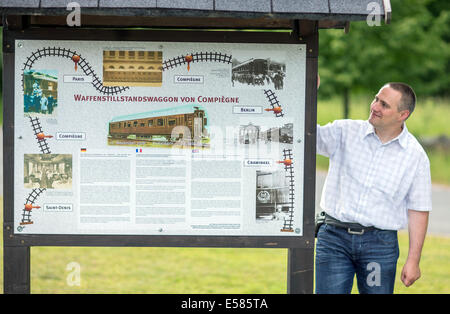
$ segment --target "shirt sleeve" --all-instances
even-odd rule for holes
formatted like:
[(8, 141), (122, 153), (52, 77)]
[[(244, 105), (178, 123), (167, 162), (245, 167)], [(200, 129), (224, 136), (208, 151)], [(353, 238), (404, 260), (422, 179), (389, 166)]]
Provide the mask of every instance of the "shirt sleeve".
[(420, 163), (416, 171), (416, 174), (411, 186), (406, 197), (406, 203), (407, 209), (419, 211), (432, 211), (432, 201), (431, 192), (432, 186), (431, 182), (430, 163), (428, 157), (425, 156)]
[(342, 133), (342, 123), (339, 121), (333, 121), (335, 122), (329, 123), (324, 126), (317, 125), (317, 154), (324, 155), (322, 156), (328, 157), (332, 156), (339, 147), (341, 141)]

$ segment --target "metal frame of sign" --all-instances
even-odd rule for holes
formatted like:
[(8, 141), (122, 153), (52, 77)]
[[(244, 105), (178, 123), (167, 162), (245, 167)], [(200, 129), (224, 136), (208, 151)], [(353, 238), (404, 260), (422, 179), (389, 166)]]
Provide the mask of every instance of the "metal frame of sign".
[[(118, 247), (122, 246), (133, 247), (221, 247), (288, 248), (288, 293), (312, 293), (314, 235), (316, 132), (318, 37), (317, 21), (297, 21), (294, 25), (292, 32), (264, 32), (186, 31), (91, 29), (70, 29), (66, 28), (56, 29), (33, 28), (3, 29), (3, 86), (4, 186), (4, 293), (30, 293), (30, 246), (99, 246)], [(307, 44), (306, 60), (305, 127), (304, 134), (305, 147), (304, 158), (303, 223), (303, 236), (210, 236), (156, 235), (69, 235), (47, 234), (17, 234), (14, 229), (14, 102), (15, 93), (14, 88), (15, 55), (14, 48), (16, 39), (52, 40), (89, 40), (134, 41), (199, 42)]]

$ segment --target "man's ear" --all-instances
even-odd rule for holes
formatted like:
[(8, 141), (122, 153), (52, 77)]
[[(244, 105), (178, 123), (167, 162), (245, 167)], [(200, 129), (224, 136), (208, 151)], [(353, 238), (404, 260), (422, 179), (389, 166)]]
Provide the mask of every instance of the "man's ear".
[(403, 110), (400, 112), (401, 116), (400, 116), (403, 121), (404, 121), (409, 117), (410, 113), (410, 111), (408, 110)]

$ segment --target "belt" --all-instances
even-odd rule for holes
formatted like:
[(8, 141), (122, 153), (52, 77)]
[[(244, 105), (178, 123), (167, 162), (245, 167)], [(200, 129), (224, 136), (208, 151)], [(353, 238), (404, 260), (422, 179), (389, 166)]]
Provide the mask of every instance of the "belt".
[(378, 229), (372, 226), (368, 227), (367, 227), (357, 223), (342, 222), (325, 213), (325, 224), (327, 224), (346, 229), (349, 234), (361, 235), (365, 233), (367, 231), (371, 231), (376, 230)]

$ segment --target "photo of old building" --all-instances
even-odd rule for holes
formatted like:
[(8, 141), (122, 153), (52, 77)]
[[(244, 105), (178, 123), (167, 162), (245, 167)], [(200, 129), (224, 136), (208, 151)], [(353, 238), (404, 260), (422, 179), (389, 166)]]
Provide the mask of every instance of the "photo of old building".
[(260, 131), (261, 127), (250, 122), (251, 123), (249, 123), (245, 125), (241, 125), (239, 131), (239, 143), (242, 144), (253, 144), (257, 142), (257, 141), (260, 137)]
[(106, 50), (103, 53), (103, 86), (153, 86), (157, 87), (162, 85), (162, 51), (146, 51)]

